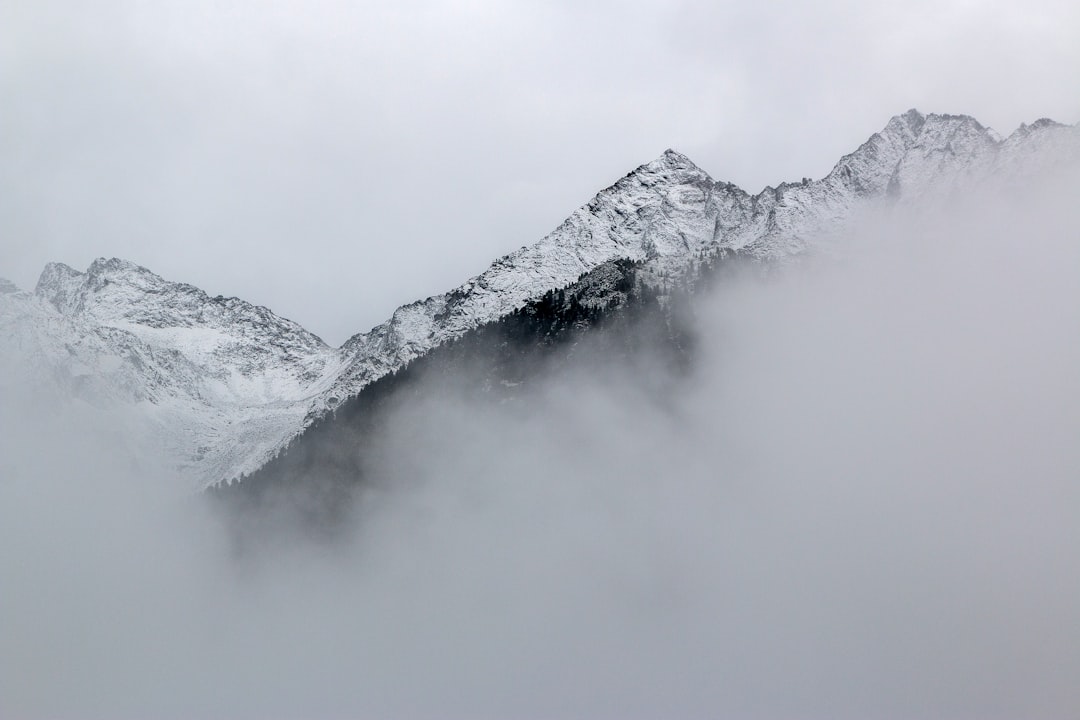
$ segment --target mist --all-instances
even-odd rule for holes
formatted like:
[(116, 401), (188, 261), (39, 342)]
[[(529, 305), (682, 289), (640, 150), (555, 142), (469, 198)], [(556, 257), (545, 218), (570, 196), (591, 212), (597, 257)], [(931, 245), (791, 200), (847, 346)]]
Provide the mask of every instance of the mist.
[(760, 277), (725, 278), (697, 307), (698, 356), (689, 376), (666, 378), (663, 363), (598, 361), (546, 378), (519, 402), (463, 395), (452, 382), (430, 383), (422, 402), (401, 406), (383, 429), (374, 485), (358, 494), (351, 530), (330, 545), (283, 532), (256, 555), (234, 553), (230, 523), (125, 442), (120, 422), (85, 407), (60, 412), (39, 398), (4, 396), (0, 458), (0, 715), (7, 717), (542, 717), (1057, 718), (1080, 712), (1080, 484), (1080, 214), (1073, 180), (1010, 197), (959, 200), (951, 212), (874, 214), (832, 245), (837, 251)]

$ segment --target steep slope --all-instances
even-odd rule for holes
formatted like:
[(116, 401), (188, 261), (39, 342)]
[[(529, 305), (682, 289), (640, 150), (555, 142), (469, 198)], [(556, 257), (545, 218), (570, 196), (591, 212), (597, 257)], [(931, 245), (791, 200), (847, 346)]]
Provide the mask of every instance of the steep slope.
[(388, 442), (388, 428), (402, 429), (401, 418), (442, 407), (471, 408), (477, 403), (494, 402), (530, 415), (543, 400), (544, 379), (585, 371), (592, 377), (633, 377), (638, 389), (662, 404), (670, 402), (677, 383), (691, 370), (695, 341), (692, 323), (692, 284), (707, 282), (739, 264), (737, 257), (727, 256), (723, 262), (701, 262), (692, 276), (677, 281), (657, 280), (644, 261), (615, 260), (604, 263), (562, 289), (552, 291), (493, 321), (473, 328), (374, 381), (329, 414), (319, 418), (272, 459), (239, 482), (211, 487), (212, 496), (244, 519), (234, 536), (243, 548), (249, 541), (259, 545), (263, 529), (272, 536), (286, 525), (316, 537), (332, 537), (350, 515), (356, 494), (381, 488), (388, 467), (407, 467), (412, 447), (400, 437)]
[(671, 149), (601, 192), (541, 241), (498, 259), (487, 270), (452, 291), (400, 307), (386, 323), (348, 340), (343, 347), (350, 365), (313, 409), (317, 414), (333, 409), (342, 399), (356, 394), (368, 383), (476, 327), (495, 320), (552, 289), (562, 287), (606, 262), (621, 259), (644, 262), (653, 272), (679, 276), (703, 258), (733, 251), (765, 261), (776, 261), (806, 252), (869, 206), (882, 203), (903, 204), (937, 197), (946, 203), (952, 195), (1000, 178), (1022, 183), (1027, 175), (1080, 158), (1080, 129), (1045, 121), (1022, 127), (1006, 140), (968, 116), (924, 115), (912, 110), (891, 120), (884, 129), (840, 161), (824, 179), (769, 187), (752, 196), (732, 184), (714, 181), (687, 158)]

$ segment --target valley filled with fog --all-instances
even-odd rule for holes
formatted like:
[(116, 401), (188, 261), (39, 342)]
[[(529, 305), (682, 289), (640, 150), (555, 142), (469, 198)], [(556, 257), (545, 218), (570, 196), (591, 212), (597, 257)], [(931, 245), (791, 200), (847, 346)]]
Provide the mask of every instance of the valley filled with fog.
[(381, 431), (375, 486), (360, 491), (347, 530), (331, 542), (312, 541), (288, 527), (241, 553), (234, 543), (237, 522), (127, 442), (125, 418), (39, 396), (5, 397), (0, 409), (0, 715), (7, 717), (809, 717), (1064, 717), (1080, 712), (1080, 370), (1080, 187), (1072, 178), (992, 197), (954, 197), (949, 209), (872, 215), (829, 245), (834, 251), (761, 275), (727, 278), (696, 303), (696, 352), (690, 373), (671, 377), (662, 362), (595, 362), (546, 379), (522, 402), (503, 403), (461, 392), (455, 382), (430, 382), (419, 402), (401, 405)]

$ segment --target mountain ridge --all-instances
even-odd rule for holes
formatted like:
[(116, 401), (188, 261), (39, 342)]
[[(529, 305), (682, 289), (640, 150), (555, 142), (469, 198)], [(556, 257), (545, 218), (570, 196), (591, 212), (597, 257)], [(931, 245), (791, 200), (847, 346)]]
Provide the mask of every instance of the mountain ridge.
[[(642, 264), (642, 276), (682, 277), (700, 260), (735, 252), (760, 262), (781, 262), (812, 250), (821, 235), (844, 225), (859, 208), (873, 202), (906, 203), (929, 195), (959, 193), (996, 174), (1019, 179), (1052, 161), (1070, 161), (1080, 157), (1078, 128), (1040, 119), (1003, 138), (968, 115), (925, 115), (913, 109), (892, 119), (817, 181), (785, 182), (752, 195), (730, 183), (718, 182), (679, 151), (669, 149), (596, 194), (540, 241), (496, 259), (487, 269), (450, 291), (402, 305), (384, 322), (334, 348), (297, 324), (237, 298), (211, 297), (192, 285), (171, 282), (128, 260), (97, 258), (84, 273), (58, 262), (46, 265), (32, 294), (3, 289), (0, 330), (37, 349), (31, 352), (64, 387), (81, 386), (91, 401), (111, 402), (120, 397), (147, 406), (154, 434), (181, 438), (168, 446), (199, 487), (236, 479), (259, 468), (308, 427), (379, 378), (489, 322), (495, 321), (611, 262), (621, 260)], [(35, 333), (15, 330), (20, 318), (65, 336), (59, 344)], [(94, 381), (74, 382), (76, 364)]]

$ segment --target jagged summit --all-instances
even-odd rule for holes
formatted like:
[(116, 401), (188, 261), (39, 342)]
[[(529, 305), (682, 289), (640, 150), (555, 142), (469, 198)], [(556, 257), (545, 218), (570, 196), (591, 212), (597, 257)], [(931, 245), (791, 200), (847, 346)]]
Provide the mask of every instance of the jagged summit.
[(283, 437), (302, 427), (309, 397), (319, 394), (340, 371), (341, 353), (293, 322), (237, 298), (212, 297), (190, 284), (169, 281), (136, 263), (117, 258), (97, 258), (83, 273), (59, 262), (45, 266), (30, 301), (8, 306), (9, 315), (32, 325), (53, 327), (59, 341), (24, 332), (19, 344), (38, 355), (39, 372), (68, 387), (79, 387), (78, 394), (92, 403), (148, 403), (140, 429), (201, 484), (245, 471), (247, 460), (268, 456)]
[(118, 258), (98, 258), (93, 261), (84, 273), (62, 263), (49, 263), (42, 272), (34, 293), (64, 314), (85, 316), (107, 325), (140, 332), (149, 328), (225, 327), (238, 322), (249, 322), (276, 326), (305, 335), (313, 346), (326, 346), (321, 340), (291, 321), (277, 316), (266, 308), (253, 305), (237, 298), (211, 297), (198, 288), (189, 284), (169, 281), (136, 263)]
[(868, 204), (906, 203), (931, 196), (945, 199), (998, 175), (1016, 183), (1057, 163), (1080, 161), (1080, 130), (1043, 119), (1022, 127), (1005, 139), (969, 116), (925, 114), (913, 109), (894, 117), (820, 179), (781, 184), (752, 195), (730, 183), (716, 181), (684, 155), (671, 148), (600, 191), (539, 242), (503, 256), (455, 289), (398, 307), (389, 320), (348, 340), (340, 349), (331, 348), (299, 325), (237, 298), (211, 297), (195, 286), (168, 281), (137, 264), (116, 258), (98, 258), (83, 273), (59, 262), (46, 265), (32, 295), (0, 281), (0, 331), (21, 333), (17, 343), (0, 344), (0, 348), (29, 348), (42, 377), (85, 399), (143, 403), (147, 428), (161, 438), (178, 463), (201, 485), (237, 478), (260, 467), (299, 433), (374, 381), (438, 347), (598, 271), (625, 260), (640, 265), (642, 277), (691, 278), (698, 263), (735, 254), (765, 262), (782, 262), (822, 246), (819, 239), (840, 229)]
[(893, 120), (898, 120), (906, 123), (911, 132), (917, 134), (925, 123), (926, 116), (913, 107), (901, 115), (895, 117)]
[(110, 258), (100, 257), (95, 259), (87, 269), (86, 274), (91, 275), (103, 275), (110, 274), (118, 276), (128, 275), (133, 276), (151, 276), (158, 277), (148, 269), (129, 260), (114, 257)]
[(686, 155), (672, 148), (667, 148), (662, 154), (658, 160), (662, 159), (675, 164), (684, 164), (682, 163), (693, 165), (693, 164)]
[(94, 260), (84, 273), (61, 262), (48, 263), (41, 274), (34, 293), (46, 300), (63, 313), (77, 313), (86, 311), (91, 297), (101, 295), (109, 286), (113, 286), (108, 292), (115, 295), (120, 287), (137, 292), (151, 292), (172, 285), (146, 268), (130, 261), (118, 258), (107, 258), (101, 257)]
[(1019, 137), (1026, 136), (1034, 132), (1048, 128), (1052, 128), (1056, 129), (1063, 128), (1068, 128), (1068, 126), (1048, 118), (1041, 118), (1030, 124), (1023, 123), (1014, 131), (1013, 135)]
[(656, 174), (668, 176), (680, 175), (684, 177), (691, 175), (698, 176), (702, 179), (712, 180), (708, 174), (681, 152), (669, 148), (654, 160), (639, 167), (632, 174)]
[(38, 286), (52, 284), (58, 278), (71, 278), (81, 276), (85, 273), (78, 271), (66, 264), (61, 262), (50, 262), (45, 265), (41, 274), (39, 275)]
[(40, 275), (34, 291), (36, 295), (46, 300), (59, 310), (65, 313), (73, 311), (82, 282), (84, 274), (63, 263), (53, 262), (47, 264)]

